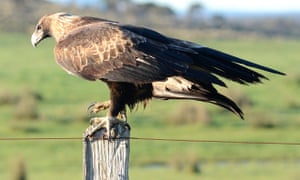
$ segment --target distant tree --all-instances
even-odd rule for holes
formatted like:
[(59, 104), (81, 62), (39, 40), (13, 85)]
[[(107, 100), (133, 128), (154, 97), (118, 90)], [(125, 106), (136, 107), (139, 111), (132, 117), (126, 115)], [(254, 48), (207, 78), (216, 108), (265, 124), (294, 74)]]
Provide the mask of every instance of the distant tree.
[(148, 15), (148, 14), (152, 13), (156, 13), (160, 15), (167, 16), (173, 16), (175, 14), (173, 10), (172, 9), (168, 7), (160, 6), (154, 3), (143, 3), (145, 4), (141, 4), (137, 6), (138, 11), (142, 14), (143, 13)]
[(106, 11), (110, 11), (116, 13), (125, 13), (123, 12), (129, 13), (125, 11), (129, 10), (128, 9), (128, 7), (132, 5), (132, 4), (131, 0), (100, 0), (101, 4), (103, 4)]
[(202, 14), (203, 9), (204, 11), (204, 6), (200, 3), (196, 2), (198, 3), (192, 3), (189, 7), (187, 12), (187, 16), (190, 18), (195, 19), (199, 18)]
[(26, 0), (11, 0), (16, 4), (24, 5), (26, 2)]
[(220, 14), (216, 14), (212, 16), (212, 21), (211, 19), (212, 23), (212, 26), (215, 28), (221, 28), (226, 26), (226, 18)]
[(204, 24), (202, 23), (204, 22), (202, 16), (204, 8), (204, 7), (201, 3), (197, 2), (198, 3), (193, 3), (190, 5), (186, 14), (185, 22), (186, 26), (190, 27), (191, 28), (195, 28), (199, 27)]
[(133, 10), (134, 11), (132, 11), (139, 20), (142, 23), (151, 26), (159, 26), (163, 27), (164, 26), (168, 26), (172, 25), (173, 19), (176, 15), (174, 11), (169, 7), (165, 6), (161, 6), (154, 3), (145, 3), (141, 4), (137, 4)]

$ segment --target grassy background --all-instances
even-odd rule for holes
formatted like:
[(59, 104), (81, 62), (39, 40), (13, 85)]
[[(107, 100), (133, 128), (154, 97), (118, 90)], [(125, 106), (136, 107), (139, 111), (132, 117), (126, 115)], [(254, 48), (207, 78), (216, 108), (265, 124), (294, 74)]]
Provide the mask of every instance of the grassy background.
[[(300, 101), (298, 93), (300, 89), (299, 54), (299, 44), (298, 40), (269, 39), (225, 40), (213, 41), (206, 38), (202, 44), (222, 50), (253, 61), (279, 69), (289, 75), (284, 77), (268, 74), (264, 74), (272, 80), (266, 81), (264, 85), (259, 85), (246, 87), (228, 82), (231, 91), (220, 89), (242, 103), (246, 120), (242, 121), (230, 113), (224, 111), (217, 107), (197, 102), (167, 101), (153, 100), (144, 111), (142, 107), (128, 115), (132, 129), (131, 136), (140, 137), (221, 140), (299, 142), (300, 132), (298, 131), (300, 124)], [(0, 137), (79, 137), (88, 125), (88, 120), (86, 108), (91, 102), (108, 100), (108, 92), (105, 84), (98, 82), (90, 82), (68, 75), (56, 65), (52, 51), (54, 44), (53, 40), (46, 40), (36, 50), (30, 46), (30, 35), (18, 34), (0, 34), (1, 45), (0, 95)], [(131, 179), (215, 179), (219, 178), (226, 179), (238, 178), (243, 179), (297, 179), (300, 175), (300, 151), (298, 146), (268, 145), (252, 145), (230, 144), (145, 141), (131, 140), (131, 146), (130, 175)], [(82, 179), (82, 145), (80, 140), (58, 141), (1, 141), (0, 158), (0, 179), (9, 179), (18, 172), (17, 167), (24, 163), (28, 179)]]

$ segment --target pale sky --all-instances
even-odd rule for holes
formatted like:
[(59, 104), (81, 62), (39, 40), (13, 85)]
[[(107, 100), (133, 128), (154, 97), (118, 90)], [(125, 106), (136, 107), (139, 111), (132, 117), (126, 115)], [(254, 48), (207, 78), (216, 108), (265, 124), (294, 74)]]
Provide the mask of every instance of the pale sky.
[[(236, 12), (253, 13), (251, 12), (266, 13), (273, 13), (296, 12), (300, 12), (300, 0), (132, 0), (138, 2), (154, 2), (160, 4), (171, 6), (174, 9), (181, 12), (187, 9), (191, 3), (195, 2), (199, 2), (203, 4), (205, 9), (211, 12), (226, 12), (224, 13)], [(98, 3), (100, 0), (50, 0), (48, 1), (65, 2), (75, 2), (79, 4), (89, 4)]]
[(287, 12), (291, 11), (296, 12), (300, 12), (300, 0), (135, 0), (133, 1), (140, 2), (156, 2), (162, 4), (169, 5), (175, 9), (184, 10), (186, 10), (189, 5), (194, 2), (199, 2), (203, 4), (205, 9), (207, 9), (211, 11), (218, 11), (225, 12), (223, 11), (230, 12), (228, 11), (245, 12), (258, 12), (262, 13), (265, 12), (269, 13), (278, 12)]

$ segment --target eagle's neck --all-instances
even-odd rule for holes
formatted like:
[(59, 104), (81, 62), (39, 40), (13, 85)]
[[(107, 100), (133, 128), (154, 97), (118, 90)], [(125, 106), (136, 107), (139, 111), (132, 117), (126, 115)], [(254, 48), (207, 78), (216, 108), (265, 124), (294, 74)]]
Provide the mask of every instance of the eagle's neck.
[(70, 32), (76, 28), (77, 28), (81, 25), (80, 21), (80, 17), (78, 16), (69, 16), (65, 17), (59, 17), (55, 19), (52, 20), (50, 28), (50, 33), (53, 38), (58, 42), (62, 39)]

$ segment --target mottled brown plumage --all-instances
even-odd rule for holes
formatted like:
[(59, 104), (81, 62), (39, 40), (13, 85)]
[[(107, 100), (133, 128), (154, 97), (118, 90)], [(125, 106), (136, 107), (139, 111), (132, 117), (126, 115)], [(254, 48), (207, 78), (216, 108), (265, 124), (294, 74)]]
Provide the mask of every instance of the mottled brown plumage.
[(126, 104), (132, 109), (135, 104), (152, 98), (169, 99), (188, 99), (209, 102), (223, 107), (243, 117), (243, 114), (239, 107), (230, 99), (220, 94), (214, 87), (214, 85), (227, 86), (217, 77), (223, 77), (242, 84), (258, 83), (263, 78), (267, 79), (263, 75), (248, 68), (250, 67), (278, 74), (284, 74), (280, 72), (221, 52), (213, 49), (190, 42), (168, 37), (147, 28), (121, 24), (116, 22), (92, 17), (83, 17), (72, 15), (65, 13), (54, 13), (56, 14), (46, 15), (40, 19), (32, 36), (32, 43), (35, 47), (42, 40), (47, 37), (53, 37), (57, 43), (54, 50), (56, 62), (65, 70), (71, 74), (79, 76), (89, 80), (101, 80), (107, 83), (110, 90), (110, 107), (108, 117), (116, 117), (121, 111), (125, 110)]

